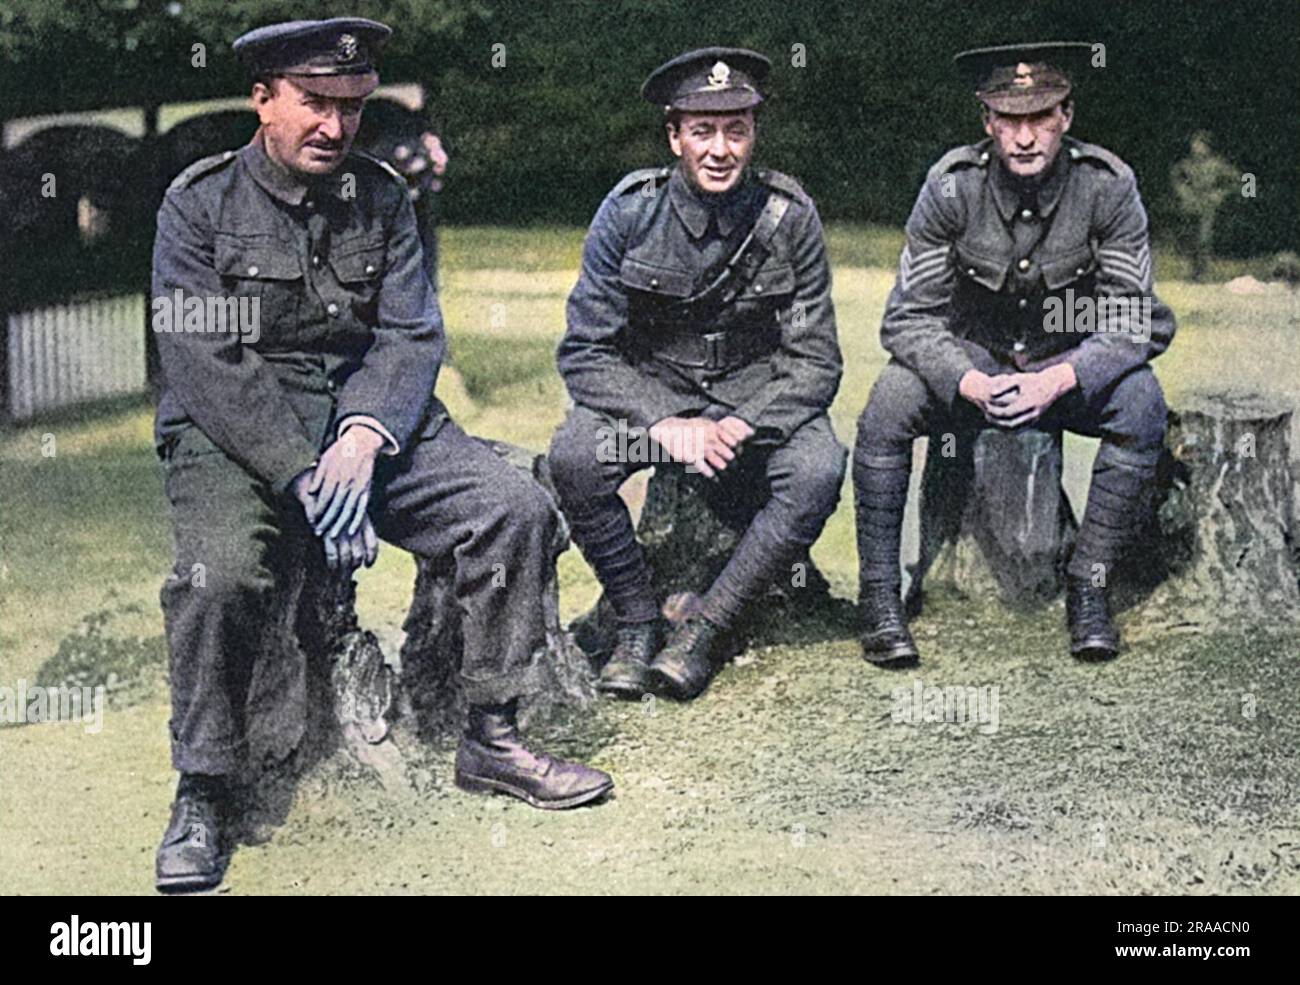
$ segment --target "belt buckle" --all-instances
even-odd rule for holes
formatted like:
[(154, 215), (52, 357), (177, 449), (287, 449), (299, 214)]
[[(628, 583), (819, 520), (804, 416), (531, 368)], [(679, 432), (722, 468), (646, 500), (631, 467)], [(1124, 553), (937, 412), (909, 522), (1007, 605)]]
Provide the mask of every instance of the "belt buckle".
[(724, 362), (726, 333), (721, 331), (714, 333), (707, 333), (702, 336), (706, 347), (706, 368), (713, 371), (717, 371), (725, 368)]
[(1027, 350), (1027, 344), (1022, 340), (1018, 340), (1013, 344), (1012, 361), (1022, 373), (1033, 361), (1031, 354)]

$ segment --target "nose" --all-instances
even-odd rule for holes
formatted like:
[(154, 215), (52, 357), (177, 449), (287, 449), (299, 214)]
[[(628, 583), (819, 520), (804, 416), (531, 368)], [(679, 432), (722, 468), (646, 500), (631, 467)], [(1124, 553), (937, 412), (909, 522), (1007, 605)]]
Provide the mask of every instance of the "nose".
[(1014, 138), (1017, 144), (1023, 147), (1027, 147), (1032, 146), (1035, 141), (1035, 135), (1033, 129), (1027, 121), (1021, 121), (1016, 128), (1014, 134)]
[(722, 131), (718, 131), (714, 135), (709, 145), (708, 152), (711, 157), (718, 158), (723, 158), (727, 156), (727, 143), (725, 135)]
[(336, 107), (332, 107), (322, 113), (318, 127), (318, 131), (330, 141), (340, 141), (343, 133), (341, 113)]

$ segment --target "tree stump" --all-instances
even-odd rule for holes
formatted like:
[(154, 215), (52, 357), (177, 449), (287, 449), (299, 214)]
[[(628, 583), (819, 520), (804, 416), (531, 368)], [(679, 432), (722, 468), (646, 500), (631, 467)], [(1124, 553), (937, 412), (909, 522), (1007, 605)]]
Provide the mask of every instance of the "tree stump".
[(1294, 620), (1300, 615), (1300, 539), (1296, 515), (1295, 482), (1290, 462), (1289, 436), (1293, 407), (1275, 397), (1232, 391), (1199, 391), (1188, 395), (1170, 414), (1168, 441), (1157, 482), (1158, 496), (1155, 517), (1135, 551), (1141, 606), (1146, 621), (1203, 627), (1235, 627)]
[[(697, 612), (701, 598), (729, 560), (753, 518), (768, 498), (769, 490), (757, 459), (741, 459), (731, 467), (745, 469), (723, 485), (673, 463), (656, 465), (649, 481), (637, 533), (651, 571), (653, 592), (665, 618), (673, 625)], [(833, 599), (828, 582), (806, 553), (792, 565), (789, 577), (773, 582), (764, 598), (728, 634), (724, 654), (730, 657), (752, 643), (807, 642), (841, 635), (853, 620), (853, 604)], [(603, 595), (593, 609), (572, 623), (570, 628), (580, 648), (600, 663), (614, 646), (616, 625), (612, 608)]]
[[(340, 755), (349, 768), (374, 776), (387, 788), (421, 788), (431, 779), (431, 753), (459, 739), (467, 706), (456, 679), (464, 646), (449, 560), (418, 560), (414, 597), (404, 625), (407, 636), (396, 667), (386, 658), (374, 634), (360, 627), (355, 608), (355, 584), (351, 576), (327, 571), (318, 551), (304, 550), (305, 562), (294, 565), (286, 578), (280, 617), (268, 636), (266, 657), (258, 662), (248, 705), (248, 726), (254, 775), (245, 779), (255, 788), (254, 799), (282, 801), (277, 807), (286, 811), (292, 780), (324, 760)], [(544, 613), (547, 640), (536, 658), (542, 665), (543, 688), (520, 702), (521, 725), (548, 720), (559, 708), (583, 706), (596, 698), (593, 667), (560, 626), (557, 582), (552, 564), (552, 575), (537, 603)], [(486, 442), (516, 467), (526, 470), (552, 493), (545, 458), (503, 443)], [(569, 546), (567, 527), (561, 519), (552, 548), (552, 561)]]
[(995, 599), (1012, 608), (1031, 611), (1055, 599), (1063, 589), (1065, 564), (1078, 526), (1062, 484), (1062, 434), (1032, 429), (1010, 431), (983, 429), (971, 440), (957, 442), (955, 454), (946, 456), (938, 438), (931, 439), (922, 477), (920, 499), (920, 553), (913, 567), (906, 602), (912, 616), (921, 612), (926, 576), (968, 598)]

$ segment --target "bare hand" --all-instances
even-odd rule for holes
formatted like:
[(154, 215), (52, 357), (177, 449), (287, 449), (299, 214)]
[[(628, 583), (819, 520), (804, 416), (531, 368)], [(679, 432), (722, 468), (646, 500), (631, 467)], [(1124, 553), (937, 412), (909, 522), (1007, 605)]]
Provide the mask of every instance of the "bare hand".
[(308, 519), (317, 535), (338, 540), (356, 535), (361, 528), (369, 501), (375, 458), (384, 440), (376, 431), (361, 425), (350, 426), (324, 453), (312, 476), (306, 491), (314, 497), (311, 505), (304, 503)]
[(1002, 397), (994, 399), (985, 411), (986, 419), (1000, 427), (1012, 429), (1034, 421), (1047, 411), (1056, 400), (1075, 386), (1077, 382), (1073, 369), (1069, 364), (1059, 364), (1037, 372), (1009, 374), (992, 378), (991, 385), (996, 390), (1002, 389)]
[(959, 383), (959, 394), (974, 405), (988, 418), (990, 409), (997, 403), (1003, 403), (1013, 398), (1016, 384), (1013, 377), (1003, 376), (993, 377), (978, 370), (972, 369), (964, 374)]
[(735, 452), (721, 436), (718, 423), (703, 417), (683, 418), (669, 417), (651, 426), (649, 433), (651, 439), (661, 446), (671, 459), (699, 471), (709, 478), (715, 478), (735, 457)]
[(367, 568), (374, 564), (378, 553), (378, 538), (369, 517), (363, 515), (360, 529), (354, 534), (344, 533), (341, 537), (324, 536), (323, 543), (327, 564), (331, 570), (342, 570), (350, 572), (360, 567), (363, 562)]
[(718, 431), (721, 438), (731, 449), (735, 450), (755, 434), (755, 430), (744, 420), (735, 416), (728, 416), (718, 422)]

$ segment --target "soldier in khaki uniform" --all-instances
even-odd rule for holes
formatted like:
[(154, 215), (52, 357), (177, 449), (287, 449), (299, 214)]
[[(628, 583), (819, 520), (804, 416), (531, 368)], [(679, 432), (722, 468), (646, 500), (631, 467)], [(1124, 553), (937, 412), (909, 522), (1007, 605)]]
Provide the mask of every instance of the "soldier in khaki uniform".
[[(156, 860), (157, 885), (170, 890), (209, 887), (221, 878), (221, 824), (230, 776), (244, 765), (248, 748), (246, 701), (279, 583), (307, 551), (324, 552), (331, 565), (349, 568), (373, 562), (380, 537), (423, 557), (452, 557), (465, 641), (460, 683), (470, 704), (469, 723), (456, 758), (456, 782), (466, 790), (506, 792), (543, 808), (572, 807), (604, 796), (613, 781), (601, 771), (529, 751), (515, 731), (516, 701), (532, 687), (545, 632), (539, 601), (558, 515), (545, 491), (457, 427), (433, 392), (446, 341), (438, 302), (424, 267), (414, 212), (404, 183), (390, 167), (350, 151), (366, 97), (379, 85), (374, 63), (391, 30), (360, 17), (270, 25), (242, 36), (233, 46), (250, 72), (261, 127), (250, 145), (196, 162), (173, 182), (159, 211), (153, 270), (155, 320), (164, 382), (155, 428), (176, 534), (176, 563), (161, 592), (170, 653), (172, 763), (181, 775), (172, 815)], [(248, 303), (234, 323), (207, 322), (205, 304), (229, 298)]]
[[(632, 172), (601, 203), (585, 243), (581, 275), (568, 301), (566, 333), (558, 352), (558, 367), (575, 404), (550, 447), (552, 474), (575, 540), (601, 581), (620, 623), (616, 648), (601, 675), (600, 688), (608, 694), (635, 698), (650, 690), (686, 700), (702, 693), (716, 669), (715, 640), (816, 539), (838, 502), (846, 458), (827, 417), (842, 370), (822, 228), (815, 205), (794, 180), (777, 172), (749, 168), (768, 59), (745, 49), (709, 48), (684, 54), (657, 68), (643, 86), (643, 97), (665, 111), (669, 145), (680, 161), (675, 168)], [(630, 473), (653, 462), (600, 453), (612, 434), (628, 434), (663, 451), (661, 467), (682, 463), (723, 484), (763, 481), (771, 494), (741, 539), (729, 563), (703, 597), (702, 613), (685, 621), (662, 649), (649, 572), (617, 488)]]
[(930, 171), (906, 227), (906, 243), (883, 320), (881, 341), (892, 357), (879, 377), (860, 418), (853, 464), (861, 583), (862, 643), (866, 659), (881, 664), (914, 662), (918, 656), (900, 602), (899, 544), (914, 437), (952, 432), (969, 441), (981, 426), (1063, 428), (1102, 438), (1077, 543), (1068, 565), (1067, 612), (1071, 652), (1082, 659), (1106, 659), (1118, 653), (1120, 640), (1109, 611), (1107, 584), (1145, 510), (1164, 436), (1167, 414), (1160, 386), (1147, 363), (1167, 348), (1176, 330), (1172, 312), (1154, 295), (1146, 216), (1132, 170), (1111, 151), (1067, 137), (1073, 118), (1071, 70), (1085, 71), (1090, 46), (1079, 42), (980, 49), (959, 54), (955, 60), (982, 103), (987, 141), (949, 151)]

